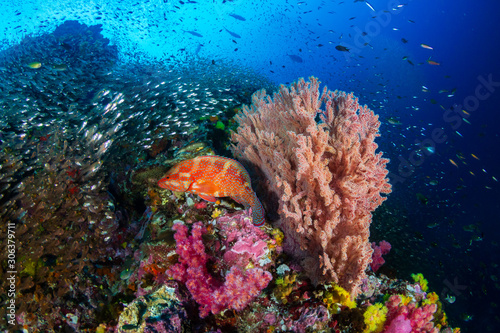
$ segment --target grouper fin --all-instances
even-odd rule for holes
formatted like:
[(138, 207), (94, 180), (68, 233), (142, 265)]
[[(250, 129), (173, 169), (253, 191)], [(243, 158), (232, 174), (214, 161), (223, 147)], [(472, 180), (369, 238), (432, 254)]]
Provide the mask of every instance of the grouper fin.
[(189, 191), (196, 194), (203, 193), (214, 193), (218, 191), (218, 188), (213, 182), (204, 180), (203, 179), (199, 179), (194, 182), (190, 185)]
[(215, 203), (217, 200), (217, 198), (213, 196), (201, 194), (198, 194), (199, 197), (209, 202), (211, 202)]

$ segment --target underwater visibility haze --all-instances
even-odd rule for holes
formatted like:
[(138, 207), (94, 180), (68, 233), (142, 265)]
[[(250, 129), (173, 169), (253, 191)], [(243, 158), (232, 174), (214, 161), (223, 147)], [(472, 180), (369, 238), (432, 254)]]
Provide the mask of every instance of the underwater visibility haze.
[(262, 1), (223, 0), (1, 1), (0, 19), (0, 330), (11, 332), (434, 332), (499, 332), (500, 246), (500, 168), (499, 157), (500, 54), (499, 5), (496, 1), (362, 0), (274, 0)]

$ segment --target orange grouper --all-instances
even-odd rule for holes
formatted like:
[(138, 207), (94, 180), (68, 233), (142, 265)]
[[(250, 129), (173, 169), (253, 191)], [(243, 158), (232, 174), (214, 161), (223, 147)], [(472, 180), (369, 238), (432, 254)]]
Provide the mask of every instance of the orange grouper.
[(195, 194), (208, 201), (215, 202), (217, 197), (230, 197), (237, 202), (243, 205), (245, 209), (252, 208), (253, 225), (260, 227), (264, 224), (264, 210), (262, 205), (252, 188), (249, 174), (241, 164), (235, 160), (218, 156), (200, 156), (195, 158), (183, 161), (172, 167), (158, 183), (159, 187), (179, 192), (189, 192)]

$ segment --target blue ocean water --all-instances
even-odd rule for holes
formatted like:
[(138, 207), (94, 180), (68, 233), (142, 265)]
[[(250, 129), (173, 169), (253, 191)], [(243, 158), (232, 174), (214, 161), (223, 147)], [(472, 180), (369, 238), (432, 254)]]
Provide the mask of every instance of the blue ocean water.
[[(391, 161), (388, 166), (394, 190), (375, 217), (373, 235), (394, 245), (387, 259), (387, 265), (397, 271), (398, 277), (409, 278), (410, 274), (420, 272), (429, 280), (429, 286), (443, 298), (456, 299), (443, 304), (453, 326), (460, 326), (464, 332), (496, 332), (499, 325), (498, 302), (500, 295), (499, 241), (498, 212), (500, 208), (500, 167), (496, 156), (500, 142), (497, 111), (500, 104), (500, 31), (497, 26), (500, 6), (495, 0), (476, 3), (461, 1), (398, 0), (342, 1), (242, 1), (238, 0), (188, 1), (151, 0), (147, 1), (3, 1), (0, 23), (0, 49), (5, 50), (14, 46), (27, 36), (34, 37), (53, 32), (57, 26), (71, 20), (90, 26), (101, 25), (103, 35), (118, 51), (118, 62), (148, 67), (158, 61), (175, 67), (195, 59), (207, 60), (217, 64), (223, 62), (247, 68), (276, 84), (288, 84), (302, 77), (315, 76), (330, 89), (352, 92), (379, 115), (381, 122), (379, 147)], [(244, 75), (243, 71), (235, 71), (235, 75)]]

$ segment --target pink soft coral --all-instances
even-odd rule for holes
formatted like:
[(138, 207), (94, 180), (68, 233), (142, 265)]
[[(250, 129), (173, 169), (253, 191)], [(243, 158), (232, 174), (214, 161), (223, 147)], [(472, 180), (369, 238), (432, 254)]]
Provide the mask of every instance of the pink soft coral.
[(236, 310), (241, 310), (268, 285), (272, 278), (272, 274), (260, 268), (254, 268), (243, 271), (239, 266), (232, 266), (223, 283), (218, 282), (214, 277), (209, 274), (206, 265), (209, 258), (205, 251), (205, 247), (202, 241), (202, 235), (206, 233), (206, 229), (200, 221), (193, 225), (192, 235), (188, 237), (188, 228), (182, 224), (175, 224), (173, 228), (176, 232), (175, 237), (179, 258), (179, 262), (173, 266), (168, 270), (168, 274), (175, 279), (185, 283), (196, 302), (200, 305), (200, 317), (206, 317), (210, 312), (216, 314), (228, 308)]
[(406, 319), (404, 315), (399, 315), (391, 321), (390, 325), (388, 326), (384, 332), (385, 333), (411, 333), (412, 328), (410, 319)]
[(217, 226), (220, 231), (219, 233), (222, 246), (227, 249), (223, 256), (225, 263), (231, 266), (237, 266), (243, 269), (248, 265), (257, 266), (267, 270), (271, 264), (271, 260), (266, 260), (269, 254), (268, 242), (270, 241), (269, 235), (259, 228), (257, 228), (253, 225), (251, 216), (248, 211), (242, 211), (234, 214), (221, 216), (217, 220)]
[(374, 273), (375, 272), (385, 263), (385, 261), (382, 257), (382, 255), (384, 255), (388, 254), (391, 249), (391, 245), (389, 242), (385, 241), (381, 241), (378, 246), (375, 242), (370, 243), (373, 249), (372, 260), (373, 261), (369, 264), (372, 269)]
[[(414, 302), (404, 305), (399, 295), (392, 295), (386, 303), (388, 310), (384, 333), (395, 333), (393, 332), (402, 333), (408, 332), (415, 333), (437, 333), (440, 331), (434, 325), (433, 321), (437, 306), (436, 304), (428, 304), (418, 307)], [(407, 328), (409, 324), (411, 328)]]

